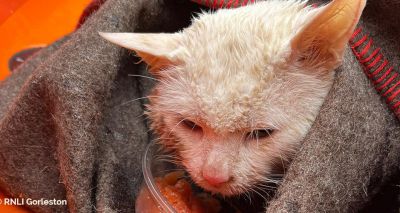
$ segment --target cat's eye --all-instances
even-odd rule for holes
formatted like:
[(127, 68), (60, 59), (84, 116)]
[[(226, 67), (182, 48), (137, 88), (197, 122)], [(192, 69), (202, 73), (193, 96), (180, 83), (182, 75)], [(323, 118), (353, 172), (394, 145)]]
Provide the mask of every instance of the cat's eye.
[(254, 140), (263, 139), (268, 137), (272, 135), (274, 131), (273, 129), (257, 129), (247, 133), (246, 136), (246, 140)]
[(201, 127), (194, 122), (190, 120), (186, 119), (185, 118), (182, 122), (182, 123), (186, 128), (191, 130), (194, 131), (199, 132), (197, 131), (202, 131), (202, 127)]

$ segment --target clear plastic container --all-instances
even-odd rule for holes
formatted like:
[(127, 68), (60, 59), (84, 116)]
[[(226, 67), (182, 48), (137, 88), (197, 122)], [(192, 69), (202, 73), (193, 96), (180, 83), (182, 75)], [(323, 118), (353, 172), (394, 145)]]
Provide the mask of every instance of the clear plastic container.
[[(181, 213), (174, 209), (174, 208), (162, 194), (156, 183), (156, 178), (164, 177), (174, 171), (182, 170), (184, 169), (165, 160), (165, 156), (169, 154), (162, 152), (162, 146), (153, 142), (147, 146), (142, 162), (142, 167), (144, 178), (144, 184), (142, 187), (137, 200), (136, 199), (135, 212), (138, 213)], [(241, 199), (244, 197), (228, 198), (223, 198), (212, 196), (214, 200), (218, 201), (219, 212), (224, 213), (237, 213), (244, 212), (249, 213), (256, 212), (260, 212), (264, 210), (263, 199), (257, 201), (257, 197), (251, 197), (251, 202)], [(194, 184), (190, 185), (194, 196), (204, 195), (210, 198), (203, 190)], [(211, 205), (203, 205), (204, 208), (209, 208), (206, 210), (201, 210), (207, 212), (215, 212), (215, 208), (212, 208), (213, 204), (207, 203)], [(189, 184), (194, 181), (189, 180), (189, 175), (186, 174), (178, 179), (185, 178)]]
[(140, 190), (139, 198), (136, 202), (136, 213), (154, 213), (158, 211), (168, 213), (176, 213), (175, 209), (174, 209), (164, 197), (159, 190), (155, 182), (155, 177), (163, 176), (175, 166), (171, 164), (156, 157), (158, 153), (161, 154), (160, 147), (156, 143), (152, 142), (147, 146), (142, 162), (142, 167), (144, 178), (144, 182), (145, 186)]

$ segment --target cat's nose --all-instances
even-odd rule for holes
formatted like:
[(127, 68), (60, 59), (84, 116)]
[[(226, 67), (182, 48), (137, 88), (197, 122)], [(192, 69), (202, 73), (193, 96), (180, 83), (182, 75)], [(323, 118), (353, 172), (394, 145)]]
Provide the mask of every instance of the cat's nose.
[(215, 187), (218, 187), (224, 183), (228, 182), (231, 178), (230, 176), (221, 174), (210, 174), (207, 172), (203, 171), (203, 178), (211, 185)]

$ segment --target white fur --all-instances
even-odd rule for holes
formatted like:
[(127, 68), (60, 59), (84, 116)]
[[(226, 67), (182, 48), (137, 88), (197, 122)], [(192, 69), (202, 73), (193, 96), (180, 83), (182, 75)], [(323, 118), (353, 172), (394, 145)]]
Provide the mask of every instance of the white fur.
[[(191, 27), (183, 31), (183, 39), (180, 44), (181, 48), (180, 59), (185, 63), (164, 73), (163, 83), (158, 84), (156, 89), (158, 98), (151, 99), (150, 116), (154, 121), (158, 115), (163, 117), (166, 127), (164, 131), (173, 132), (177, 143), (181, 144), (179, 154), (194, 180), (203, 187), (211, 191), (228, 195), (241, 193), (256, 183), (265, 182), (273, 167), (287, 162), (296, 150), (312, 123), (331, 85), (333, 72), (328, 73), (324, 78), (288, 63), (288, 58), (291, 52), (290, 41), (306, 22), (308, 17), (314, 16), (314, 11), (297, 1), (269, 1), (233, 10), (220, 10), (213, 14), (203, 14), (193, 22)], [(201, 175), (205, 168), (218, 170), (223, 173), (229, 173), (233, 178), (232, 182), (217, 188), (207, 183)], [(275, 131), (272, 136), (262, 141), (245, 141), (243, 135), (252, 130), (273, 127)], [(183, 118), (187, 118), (201, 125), (205, 132), (202, 136), (192, 134), (177, 124)]]
[[(160, 137), (161, 142), (175, 151), (195, 182), (207, 190), (225, 195), (239, 194), (268, 181), (271, 174), (290, 160), (313, 123), (333, 81), (334, 70), (339, 63), (346, 42), (365, 4), (365, 0), (357, 0), (350, 4), (345, 0), (335, 0), (331, 7), (326, 6), (316, 9), (306, 6), (306, 2), (291, 0), (285, 1), (271, 0), (232, 10), (222, 9), (214, 13), (204, 13), (195, 18), (191, 26), (181, 32), (173, 34), (110, 34), (102, 35), (109, 40), (134, 50), (148, 63), (157, 69), (152, 71), (160, 80), (151, 94), (148, 114), (152, 122), (152, 127)], [(264, 129), (275, 129), (271, 136), (258, 141), (244, 137), (249, 131)], [(219, 186), (213, 186), (204, 178), (204, 174), (217, 177), (229, 177), (229, 181)], [(194, 121), (202, 130), (192, 131), (183, 124), (184, 119)], [(305, 26), (313, 26), (318, 34), (332, 36), (320, 38)], [(330, 25), (339, 26), (347, 26), (343, 29), (329, 29)], [(300, 46), (305, 49), (292, 49)]]

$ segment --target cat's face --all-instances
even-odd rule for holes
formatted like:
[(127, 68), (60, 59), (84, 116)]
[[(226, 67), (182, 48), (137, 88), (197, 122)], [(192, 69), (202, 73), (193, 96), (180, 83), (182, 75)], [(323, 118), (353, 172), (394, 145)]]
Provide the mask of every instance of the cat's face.
[[(297, 1), (269, 1), (234, 10), (222, 10), (214, 14), (203, 14), (188, 28), (182, 32), (174, 34), (102, 34), (108, 39), (125, 47), (133, 49), (148, 63), (152, 66), (152, 72), (159, 80), (150, 96), (150, 102), (148, 114), (152, 122), (152, 128), (160, 137), (160, 141), (169, 148), (175, 150), (179, 159), (197, 184), (210, 191), (227, 195), (239, 194), (253, 187), (261, 187), (265, 183), (271, 181), (271, 175), (282, 170), (283, 165), (290, 161), (313, 122), (332, 84), (333, 72), (341, 60), (345, 46), (366, 2), (362, 1), (349, 2), (340, 0), (318, 9), (312, 9)], [(336, 15), (339, 9), (345, 13), (346, 17)], [(350, 9), (343, 9), (343, 5), (350, 6)], [(347, 20), (353, 16), (351, 23)]]
[(326, 76), (326, 82), (314, 76), (300, 73), (294, 74), (289, 71), (295, 67), (286, 67), (270, 66), (271, 70), (265, 69), (261, 71), (267, 74), (263, 77), (257, 77), (255, 70), (252, 76), (250, 67), (243, 68), (247, 74), (236, 73), (229, 76), (214, 76), (212, 72), (217, 72), (212, 65), (201, 74), (209, 77), (195, 77), (182, 67), (180, 71), (187, 74), (172, 75), (168, 80), (164, 79), (156, 87), (150, 97), (151, 103), (148, 107), (153, 129), (160, 135), (162, 143), (176, 150), (181, 161), (197, 184), (210, 191), (221, 193), (225, 195), (237, 194), (254, 185), (270, 181), (275, 172), (281, 172), (282, 166), (287, 163), (298, 148), (301, 140), (309, 129), (330, 86), (331, 75)]

